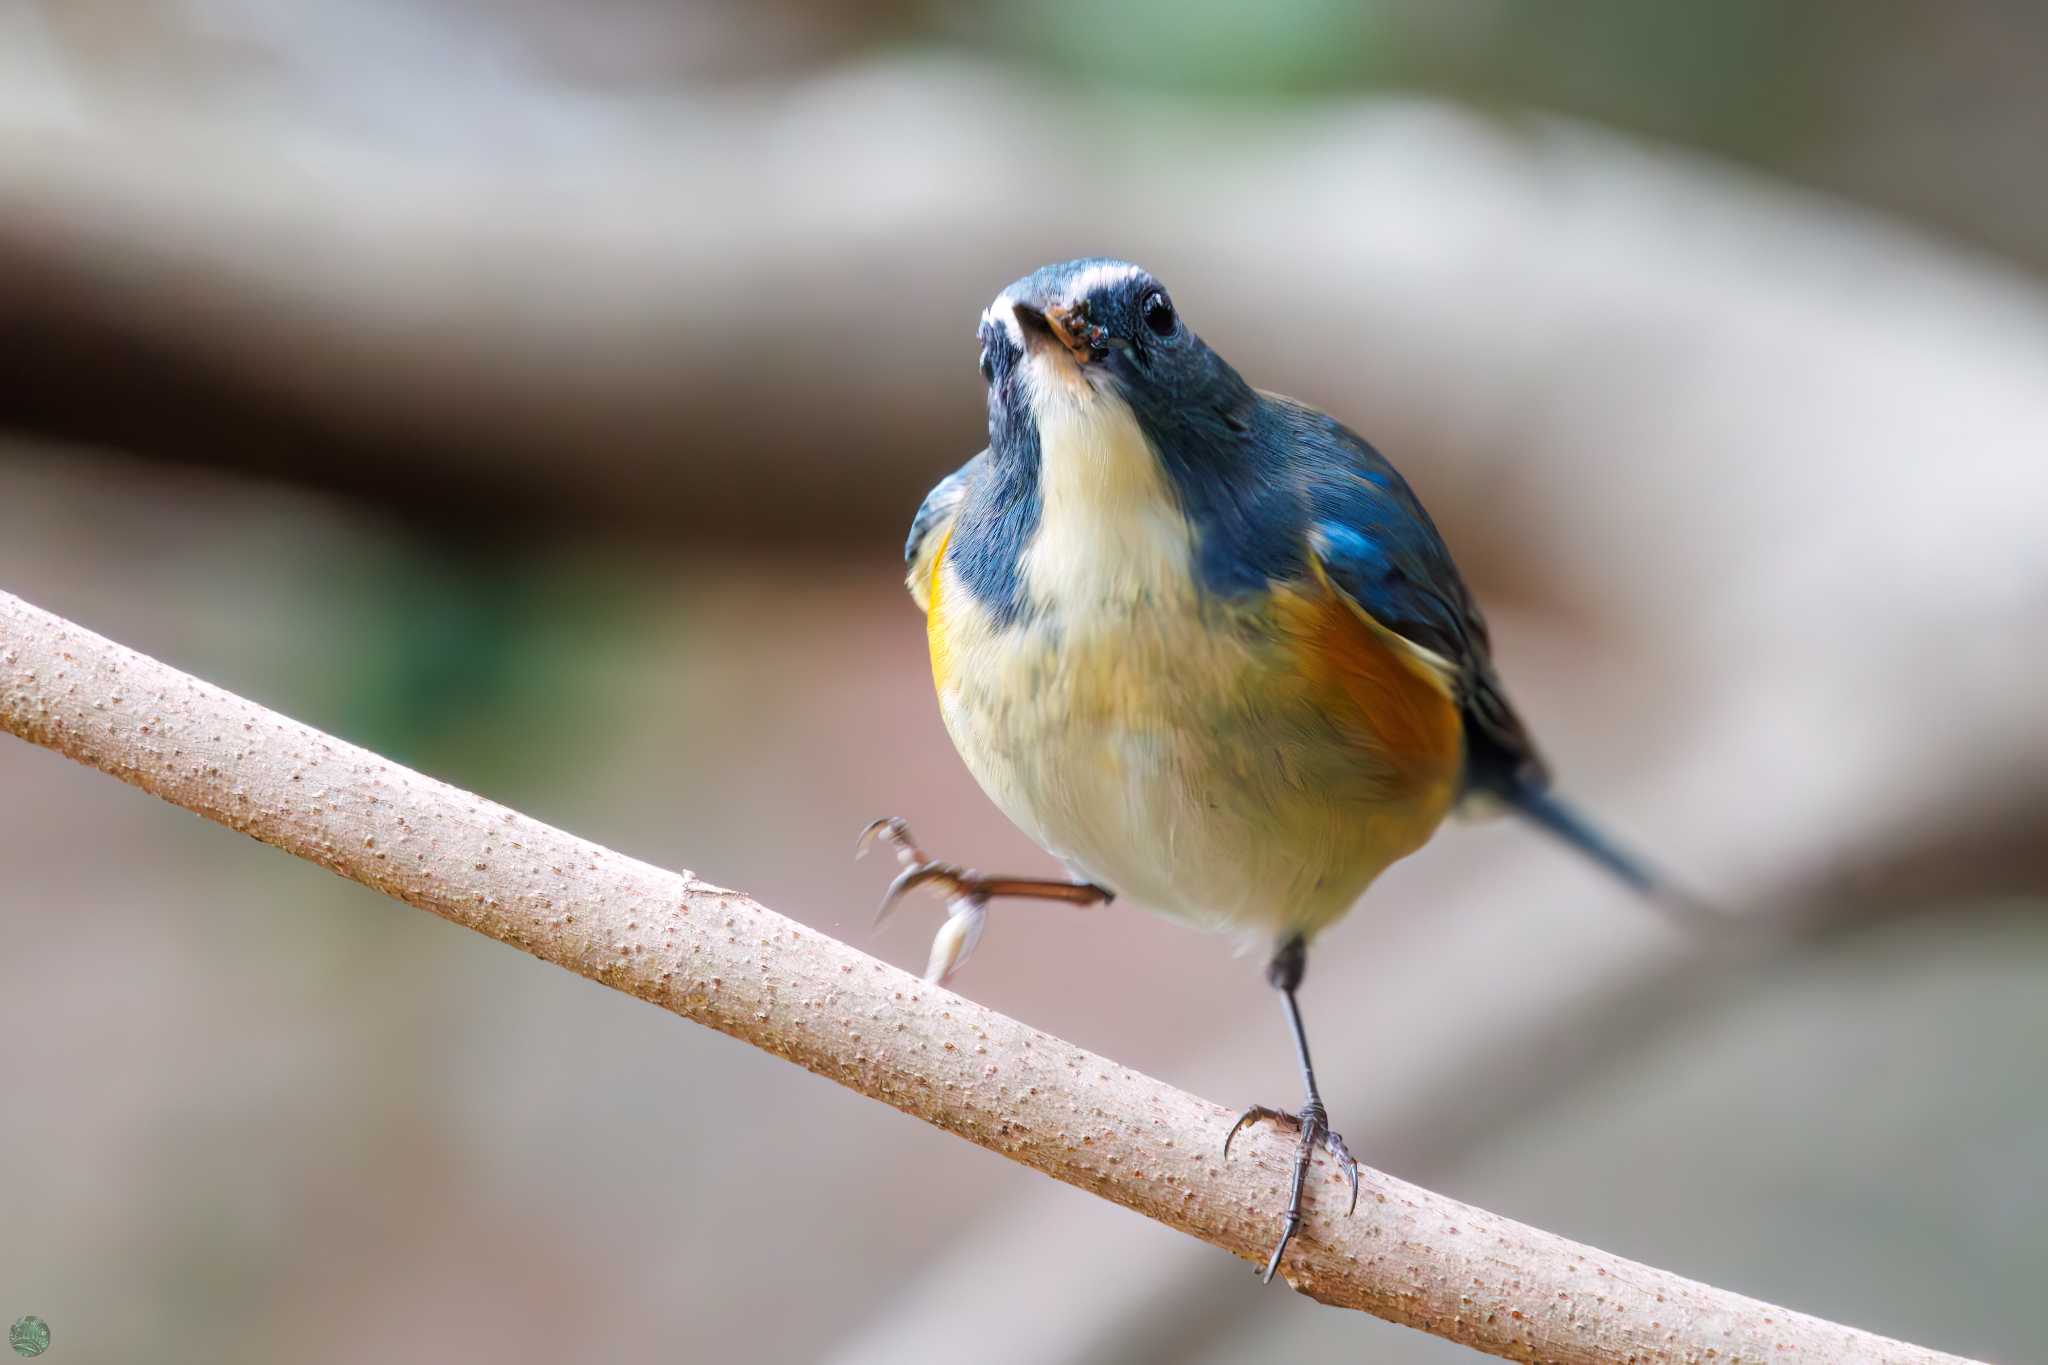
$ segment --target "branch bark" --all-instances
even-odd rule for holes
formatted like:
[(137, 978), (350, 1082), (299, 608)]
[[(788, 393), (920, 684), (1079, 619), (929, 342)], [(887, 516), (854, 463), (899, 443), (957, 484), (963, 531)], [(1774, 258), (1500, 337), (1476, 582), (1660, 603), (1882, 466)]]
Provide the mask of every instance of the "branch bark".
[[(1231, 1112), (979, 1006), (701, 879), (639, 862), (387, 761), (0, 593), (0, 727), (371, 888), (738, 1038), (1012, 1159), (1259, 1264), (1275, 1236), (1290, 1154), (1284, 1137), (1250, 1131), (1226, 1165), (1219, 1155)], [(1762, 1303), (1572, 1242), (1369, 1170), (1356, 1216), (1345, 1218), (1341, 1179), (1320, 1165), (1321, 1191), (1281, 1273), (1301, 1292), (1513, 1359), (1566, 1362), (1957, 1361), (1954, 1357)]]

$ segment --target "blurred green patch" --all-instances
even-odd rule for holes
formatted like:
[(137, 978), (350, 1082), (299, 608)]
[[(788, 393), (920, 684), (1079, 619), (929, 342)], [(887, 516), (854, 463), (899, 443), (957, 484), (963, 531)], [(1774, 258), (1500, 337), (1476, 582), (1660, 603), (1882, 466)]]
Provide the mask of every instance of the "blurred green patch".
[(644, 623), (658, 611), (644, 567), (619, 557), (569, 551), (527, 557), (451, 552), (412, 542), (399, 544), (336, 587), (331, 609), (354, 623), (331, 683), (334, 713), (351, 739), (406, 764), (475, 784), (518, 788), (571, 767), (608, 725), (607, 695), (641, 652)]
[(1220, 91), (1287, 92), (1323, 89), (1357, 82), (1399, 35), (1390, 6), (1325, 0), (1281, 0), (1253, 7), (1221, 0), (1147, 0), (1121, 5), (1088, 4), (1080, 0), (1053, 0), (1049, 3), (993, 7), (985, 12), (998, 41), (1075, 75), (1110, 80), (1134, 87), (1200, 88)]
[(1397, 89), (1431, 91), (1508, 112), (1549, 111), (1580, 116), (1759, 159), (1797, 152), (1822, 119), (1836, 59), (1865, 43), (1873, 26), (1906, 24), (1842, 2), (1794, 6), (1754, 0), (1705, 5), (1597, 0), (1535, 5), (1504, 0), (1284, 0), (1256, 7), (1217, 0), (1144, 0), (1112, 7), (1075, 0), (950, 12), (953, 30), (1069, 76), (1115, 89), (1277, 96)]

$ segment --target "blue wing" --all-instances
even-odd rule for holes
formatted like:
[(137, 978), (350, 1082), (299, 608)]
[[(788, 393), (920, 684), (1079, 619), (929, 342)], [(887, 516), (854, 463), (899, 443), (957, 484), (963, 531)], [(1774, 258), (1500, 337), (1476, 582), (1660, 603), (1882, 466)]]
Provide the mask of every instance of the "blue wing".
[(1306, 473), (1310, 548), (1334, 584), (1386, 628), (1444, 660), (1460, 707), (1466, 743), (1465, 791), (1498, 799), (1656, 903), (1697, 921), (1712, 910), (1671, 884), (1549, 789), (1550, 773), (1505, 694), (1492, 662), (1487, 628), (1440, 535), (1418, 500), (1392, 465), (1362, 438), (1320, 412), (1288, 403)]
[(927, 495), (915, 514), (905, 545), (906, 586), (914, 602), (922, 610), (929, 610), (929, 586), (934, 566), (932, 558), (943, 545), (972, 484), (979, 479), (988, 467), (988, 454), (985, 449), (937, 484)]
[(1310, 547), (1333, 583), (1382, 626), (1444, 661), (1467, 733), (1466, 789), (1510, 799), (1547, 786), (1548, 771), (1495, 673), (1486, 625), (1437, 528), (1399, 472), (1364, 439), (1325, 414), (1287, 400), (1273, 400), (1281, 405), (1305, 473)]
[(905, 544), (904, 557), (906, 566), (915, 566), (935, 532), (952, 521), (966, 493), (970, 480), (987, 464), (988, 452), (983, 450), (933, 487), (916, 512)]

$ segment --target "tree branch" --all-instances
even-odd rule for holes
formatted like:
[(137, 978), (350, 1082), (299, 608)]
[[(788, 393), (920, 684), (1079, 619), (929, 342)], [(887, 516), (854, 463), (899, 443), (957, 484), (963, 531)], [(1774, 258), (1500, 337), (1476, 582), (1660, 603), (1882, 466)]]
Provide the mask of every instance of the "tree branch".
[[(1107, 1198), (1257, 1264), (1275, 1237), (1289, 1155), (1284, 1137), (1252, 1131), (1227, 1165), (1219, 1156), (1231, 1112), (988, 1010), (696, 877), (644, 864), (383, 760), (0, 593), (0, 727), (357, 882), (757, 1046), (1062, 1181)], [(1356, 1216), (1345, 1218), (1342, 1181), (1323, 1164), (1321, 1192), (1282, 1272), (1299, 1291), (1513, 1359), (1570, 1362), (1954, 1361), (1960, 1359), (1782, 1309), (1612, 1256), (1369, 1170)]]

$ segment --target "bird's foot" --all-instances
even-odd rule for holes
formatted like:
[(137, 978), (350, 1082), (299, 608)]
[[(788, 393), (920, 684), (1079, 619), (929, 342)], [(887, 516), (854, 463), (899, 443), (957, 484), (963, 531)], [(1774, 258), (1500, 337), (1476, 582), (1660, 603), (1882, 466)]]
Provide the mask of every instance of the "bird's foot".
[(1115, 895), (1104, 887), (1087, 882), (985, 875), (961, 865), (931, 859), (918, 846), (906, 823), (896, 816), (875, 820), (863, 830), (856, 845), (856, 858), (865, 854), (879, 838), (895, 849), (903, 868), (884, 893), (875, 917), (878, 925), (908, 891), (932, 886), (946, 898), (950, 917), (935, 938), (925, 979), (941, 984), (956, 971), (978, 940), (988, 900), (999, 897), (1048, 900), (1079, 906), (1108, 904)]
[(1298, 1113), (1255, 1104), (1239, 1114), (1225, 1138), (1223, 1153), (1227, 1161), (1233, 1139), (1245, 1128), (1264, 1121), (1299, 1130), (1300, 1136), (1294, 1161), (1289, 1200), (1283, 1219), (1281, 1235), (1261, 1275), (1262, 1282), (1271, 1282), (1283, 1255), (1302, 1222), (1306, 1175), (1317, 1145), (1323, 1146), (1349, 1178), (1351, 1197), (1347, 1214), (1355, 1212), (1359, 1188), (1358, 1164), (1340, 1135), (1329, 1127), (1326, 1110), (1319, 1098), (1310, 1098)]

